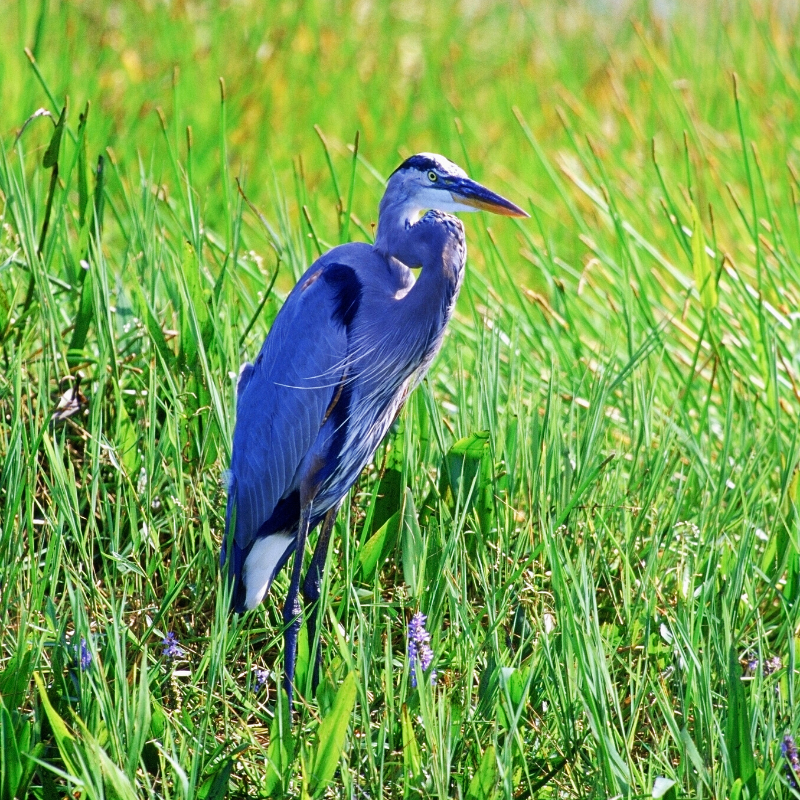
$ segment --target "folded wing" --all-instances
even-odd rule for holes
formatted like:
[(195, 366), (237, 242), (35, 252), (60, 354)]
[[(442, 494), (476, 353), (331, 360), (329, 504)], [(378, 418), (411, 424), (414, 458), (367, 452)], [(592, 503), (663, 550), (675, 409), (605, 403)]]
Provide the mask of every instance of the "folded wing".
[[(261, 600), (275, 574), (293, 549), (300, 507), (299, 490), (306, 458), (313, 448), (347, 363), (348, 333), (359, 307), (361, 286), (351, 267), (330, 264), (309, 270), (288, 297), (253, 365), (247, 365), (241, 375), (237, 396), (237, 419), (234, 433), (225, 539), (221, 558), (223, 565), (227, 557), (227, 545), (230, 541), (229, 574), (234, 581), (233, 604), (237, 611), (254, 606)], [(245, 584), (256, 580), (255, 561), (264, 561), (257, 577), (262, 584), (257, 591)]]

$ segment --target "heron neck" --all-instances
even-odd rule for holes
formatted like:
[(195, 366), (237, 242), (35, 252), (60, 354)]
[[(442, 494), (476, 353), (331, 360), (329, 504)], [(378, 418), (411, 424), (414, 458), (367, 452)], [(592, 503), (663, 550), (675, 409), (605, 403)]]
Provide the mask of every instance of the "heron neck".
[(417, 268), (424, 264), (427, 253), (427, 244), (417, 227), (420, 213), (420, 209), (404, 200), (389, 200), (385, 194), (380, 206), (378, 226), (374, 248), (385, 257), (394, 257), (410, 268)]
[(406, 208), (382, 208), (375, 247), (385, 257), (393, 257), (410, 268), (421, 268), (421, 272), (416, 282), (403, 301), (409, 312), (429, 318), (435, 327), (446, 325), (452, 313), (462, 281), (466, 253), (463, 227), (458, 219), (441, 212), (431, 211), (418, 221), (412, 221), (412, 215)]

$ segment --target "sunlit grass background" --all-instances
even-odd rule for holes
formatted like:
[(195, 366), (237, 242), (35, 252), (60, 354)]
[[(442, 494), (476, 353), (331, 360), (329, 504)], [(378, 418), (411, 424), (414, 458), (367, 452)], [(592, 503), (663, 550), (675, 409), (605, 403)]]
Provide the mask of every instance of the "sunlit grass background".
[[(799, 797), (780, 745), (799, 731), (796, 647), (800, 640), (800, 178), (800, 45), (798, 9), (790, 2), (381, 2), (39, 2), (0, 3), (0, 700), (0, 798), (269, 796), (522, 798), (535, 797)], [(324, 678), (316, 698), (310, 693), (307, 645), (298, 664), (302, 707), (291, 729), (280, 710), (283, 574), (261, 610), (228, 619), (217, 567), (238, 370), (257, 351), (287, 291), (320, 250), (349, 239), (370, 241), (385, 178), (402, 158), (421, 150), (441, 152), (533, 214), (522, 222), (470, 215), (468, 276), (443, 351), (340, 514), (323, 594)], [(427, 614), (437, 682), (410, 686), (406, 626), (417, 610)]]

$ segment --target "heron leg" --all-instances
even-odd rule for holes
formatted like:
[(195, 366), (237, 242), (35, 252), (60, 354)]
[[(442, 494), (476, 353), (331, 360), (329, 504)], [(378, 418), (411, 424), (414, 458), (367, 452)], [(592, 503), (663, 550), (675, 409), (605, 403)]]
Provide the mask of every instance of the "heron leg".
[(298, 636), (302, 621), (302, 609), (299, 599), (299, 590), (304, 551), (310, 523), (313, 500), (309, 500), (301, 505), (301, 511), (289, 591), (283, 609), (283, 620), (287, 627), (284, 634), (285, 668), (284, 687), (288, 697), (288, 706), (291, 712), (293, 705), (293, 690), (296, 661)]
[(338, 511), (339, 505), (328, 511), (324, 519), (318, 542), (308, 571), (305, 578), (302, 590), (305, 601), (310, 607), (308, 614), (308, 632), (309, 650), (316, 651), (312, 675), (312, 690), (315, 694), (319, 683), (319, 678), (322, 660), (321, 644), (317, 639), (317, 621), (319, 610), (320, 583), (326, 561), (330, 538)]

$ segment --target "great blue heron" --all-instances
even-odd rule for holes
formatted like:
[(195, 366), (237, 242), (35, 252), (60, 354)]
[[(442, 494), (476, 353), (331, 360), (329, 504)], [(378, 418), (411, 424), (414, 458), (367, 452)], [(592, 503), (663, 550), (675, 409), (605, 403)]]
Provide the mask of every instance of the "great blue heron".
[[(285, 628), (285, 685), (291, 709), (298, 633), (301, 624), (300, 577), (308, 532), (323, 520), (321, 532), (301, 591), (310, 608), (309, 643), (315, 640), (320, 581), (333, 525), (342, 500), (374, 453), (411, 391), (419, 383), (440, 347), (463, 280), (466, 252), (463, 224), (447, 212), (486, 210), (508, 216), (527, 217), (526, 211), (468, 178), (464, 171), (441, 155), (422, 153), (405, 160), (390, 177), (380, 207), (375, 244), (351, 243), (335, 247), (312, 264), (286, 299), (255, 362), (244, 367), (239, 380), (225, 534), (221, 557), (233, 582), (232, 607), (240, 613), (261, 603), (278, 571), (295, 551), (290, 586), (283, 610)], [(322, 649), (318, 646), (311, 687), (318, 685)], [(415, 281), (414, 268), (422, 268)]]

